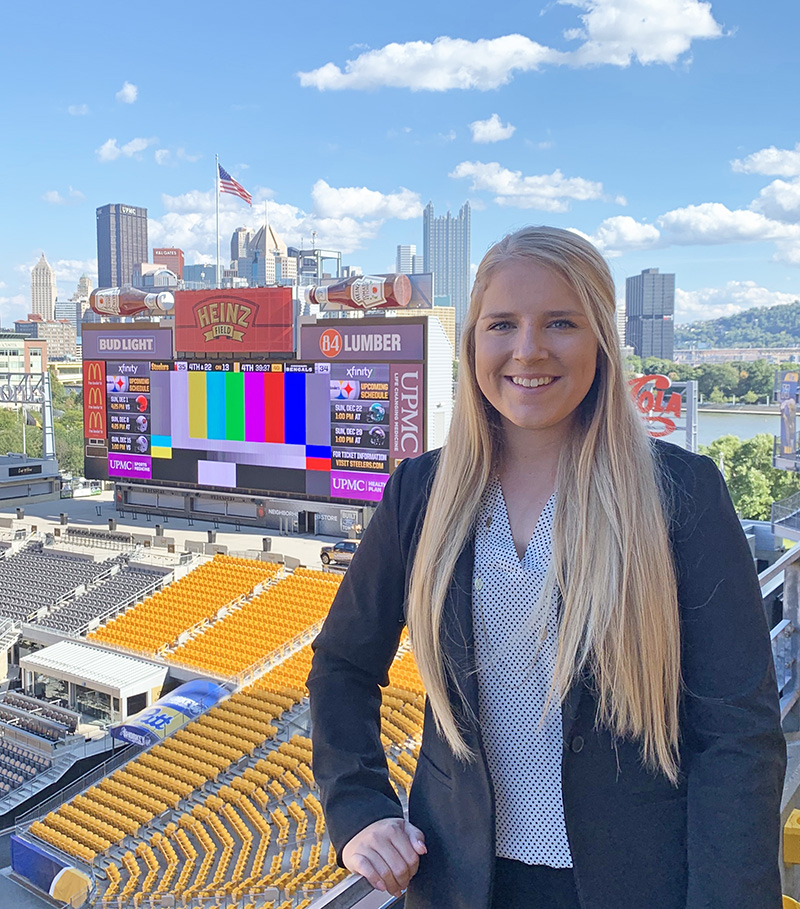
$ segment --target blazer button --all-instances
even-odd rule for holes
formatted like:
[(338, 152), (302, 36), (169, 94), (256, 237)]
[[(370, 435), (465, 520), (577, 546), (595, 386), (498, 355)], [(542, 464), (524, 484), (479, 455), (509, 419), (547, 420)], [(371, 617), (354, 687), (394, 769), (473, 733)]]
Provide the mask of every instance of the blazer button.
[(571, 748), (572, 752), (577, 754), (581, 752), (584, 746), (584, 741), (583, 736), (577, 735), (572, 738), (571, 743)]

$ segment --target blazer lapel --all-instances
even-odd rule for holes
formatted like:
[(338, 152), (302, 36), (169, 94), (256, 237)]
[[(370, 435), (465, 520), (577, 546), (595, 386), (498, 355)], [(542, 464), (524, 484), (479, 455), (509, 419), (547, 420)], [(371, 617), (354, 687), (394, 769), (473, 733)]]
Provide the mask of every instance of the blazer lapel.
[[(445, 612), (442, 625), (443, 633), (442, 643), (445, 655), (455, 671), (458, 682), (472, 716), (464, 719), (477, 722), (478, 712), (478, 686), (475, 664), (472, 610), (472, 589), (474, 554), (474, 541), (471, 537), (464, 547), (457, 561), (444, 608)], [(458, 708), (462, 706), (455, 697), (453, 706)]]

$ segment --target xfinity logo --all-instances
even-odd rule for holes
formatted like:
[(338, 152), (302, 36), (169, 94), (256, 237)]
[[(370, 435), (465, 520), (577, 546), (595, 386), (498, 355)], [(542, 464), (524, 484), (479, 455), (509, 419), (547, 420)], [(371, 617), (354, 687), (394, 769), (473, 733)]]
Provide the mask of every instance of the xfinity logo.
[(354, 366), (347, 369), (347, 378), (371, 378), (374, 372), (373, 368), (364, 366), (362, 367)]

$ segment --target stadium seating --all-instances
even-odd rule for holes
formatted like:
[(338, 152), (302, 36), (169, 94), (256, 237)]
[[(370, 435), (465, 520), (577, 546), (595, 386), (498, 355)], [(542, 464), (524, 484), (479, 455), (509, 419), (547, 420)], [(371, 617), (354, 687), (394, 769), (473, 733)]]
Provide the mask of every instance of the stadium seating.
[(5, 705), (15, 709), (27, 712), (34, 716), (43, 718), (64, 727), (70, 733), (74, 733), (77, 728), (79, 717), (75, 712), (61, 708), (49, 702), (15, 692), (8, 692), (0, 696), (0, 706)]
[[(311, 741), (299, 735), (277, 742), (279, 727), (286, 737), (286, 716), (307, 698), (305, 683), (311, 664), (311, 649), (306, 644), (246, 687), (29, 827), (29, 833), (94, 868), (98, 884), (95, 905), (132, 909), (173, 896), (175, 905), (223, 909), (307, 907), (313, 897), (345, 877), (330, 844), (312, 770)], [(226, 613), (190, 643), (216, 641), (215, 648), (231, 656), (238, 670), (253, 663), (247, 634), (264, 654), (266, 646), (276, 650), (323, 617), (337, 588), (338, 575), (297, 569), (290, 579), (278, 581)], [(411, 784), (419, 750), (425, 693), (405, 638), (384, 693), (381, 718), (391, 782), (404, 795)], [(234, 599), (262, 582), (217, 558), (213, 562), (220, 572), (196, 578), (180, 597), (161, 601), (161, 608), (184, 609), (182, 623), (202, 612), (210, 619)], [(184, 647), (176, 649), (176, 659), (186, 664), (189, 653), (208, 661), (214, 649)], [(162, 647), (175, 629), (165, 625), (157, 631)], [(244, 563), (253, 571), (265, 569), (260, 563)], [(174, 590), (197, 573), (193, 572), (170, 589)], [(188, 593), (198, 601), (193, 613)]]
[(153, 656), (174, 645), (183, 633), (196, 629), (208, 622), (227, 606), (277, 574), (281, 566), (254, 560), (239, 559), (218, 553), (213, 560), (197, 567), (182, 579), (168, 586), (87, 635), (87, 639), (109, 643)]
[(69, 634), (80, 634), (89, 624), (117, 609), (120, 605), (135, 599), (149, 589), (167, 573), (166, 569), (151, 568), (135, 565), (127, 565), (110, 578), (92, 588), (82, 595), (66, 603), (56, 610), (38, 619), (37, 624)]
[[(93, 582), (96, 577), (109, 569), (120, 557), (103, 562), (97, 562), (92, 558), (44, 548), (40, 542), (29, 544), (13, 556), (0, 560), (0, 616), (21, 621), (31, 621), (50, 610), (56, 602)], [(30, 582), (35, 577), (35, 585)]]
[(278, 582), (213, 625), (166, 656), (170, 660), (229, 676), (247, 669), (285, 645), (295, 637), (321, 621), (328, 612), (341, 580), (340, 575), (296, 569), (293, 575)]

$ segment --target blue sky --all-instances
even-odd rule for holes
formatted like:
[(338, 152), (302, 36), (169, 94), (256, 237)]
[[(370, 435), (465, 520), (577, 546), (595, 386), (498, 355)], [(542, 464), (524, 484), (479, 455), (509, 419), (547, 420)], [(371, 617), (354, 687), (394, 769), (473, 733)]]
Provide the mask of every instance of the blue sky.
[(604, 250), (624, 294), (624, 278), (649, 266), (676, 272), (678, 322), (800, 299), (800, 143), (797, 94), (800, 5), (794, 0), (560, 0), (487, 4), (472, 0), (386, 4), (356, 0), (337, 5), (310, 0), (295, 9), (262, 2), (225, 6), (201, 0), (127, 4), (39, 2), (34, 9), (11, 4), (4, 12), (3, 91), (3, 234), (0, 246), (0, 321), (6, 326), (29, 309), (30, 270), (43, 250), (57, 273), (59, 297), (67, 300), (83, 270), (96, 278), (95, 207), (112, 201), (145, 206), (150, 214), (150, 245), (180, 245), (190, 262), (214, 260), (214, 157), (255, 196), (252, 209), (234, 196), (222, 196), (223, 258), (234, 226), (263, 224), (265, 200), (270, 199), (270, 221), (290, 246), (317, 234), (317, 245), (344, 250), (346, 261), (373, 272), (391, 270), (398, 243), (422, 243), (422, 207), (431, 200), (438, 215), (471, 201), (473, 263), (505, 232), (528, 223), (549, 223), (582, 231)]

